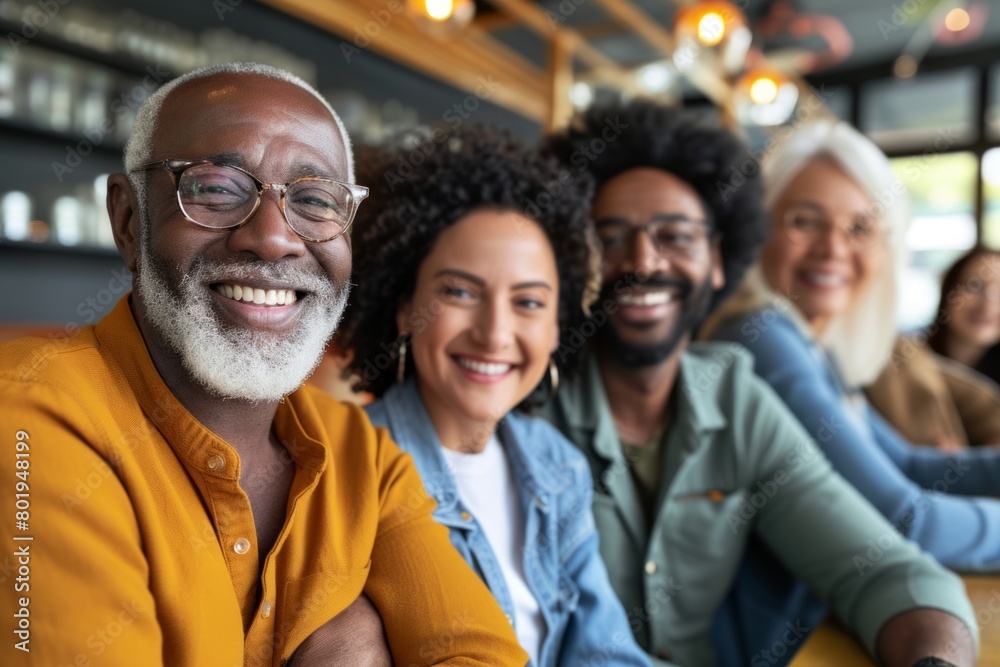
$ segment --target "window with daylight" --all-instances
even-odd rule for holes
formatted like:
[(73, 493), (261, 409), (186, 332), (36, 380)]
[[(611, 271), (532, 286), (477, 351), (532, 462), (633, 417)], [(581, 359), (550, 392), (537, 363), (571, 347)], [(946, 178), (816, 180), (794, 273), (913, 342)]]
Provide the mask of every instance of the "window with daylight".
[(899, 316), (899, 326), (906, 331), (922, 326), (933, 317), (940, 291), (940, 276), (955, 259), (976, 243), (977, 235), (975, 204), (978, 174), (978, 157), (972, 152), (935, 154), (929, 152), (916, 156), (891, 159), (893, 171), (907, 189), (912, 207), (912, 221), (906, 239), (911, 254), (910, 265), (905, 269)]

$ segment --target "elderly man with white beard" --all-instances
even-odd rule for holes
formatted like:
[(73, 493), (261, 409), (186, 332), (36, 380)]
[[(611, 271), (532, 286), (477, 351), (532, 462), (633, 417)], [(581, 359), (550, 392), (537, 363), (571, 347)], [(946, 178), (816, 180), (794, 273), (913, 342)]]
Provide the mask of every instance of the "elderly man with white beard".
[(118, 249), (135, 276), (135, 288), (106, 318), (66, 341), (24, 339), (0, 346), (0, 422), (3, 428), (0, 540), (14, 550), (2, 590), (2, 664), (115, 665), (457, 664), (524, 665), (526, 658), (494, 598), (449, 543), (411, 461), (361, 411), (301, 385), (317, 364), (346, 304), (351, 266), (348, 227), (368, 190), (354, 183), (350, 143), (336, 114), (311, 87), (287, 72), (241, 63), (195, 71), (162, 87), (143, 107), (125, 151), (125, 173), (109, 177), (108, 208)]

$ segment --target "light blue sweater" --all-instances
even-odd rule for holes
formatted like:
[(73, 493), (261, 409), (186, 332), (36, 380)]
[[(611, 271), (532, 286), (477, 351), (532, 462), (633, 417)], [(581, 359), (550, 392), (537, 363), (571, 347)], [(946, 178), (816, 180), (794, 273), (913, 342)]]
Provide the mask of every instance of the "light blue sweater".
[(711, 338), (739, 342), (755, 354), (755, 372), (770, 384), (820, 446), (837, 471), (851, 483), (903, 533), (949, 568), (966, 571), (1000, 571), (1000, 501), (973, 496), (1000, 496), (1000, 449), (978, 448), (952, 454), (909, 444), (866, 403), (859, 390), (844, 386), (833, 360), (785, 315), (758, 317), (763, 311), (755, 311), (725, 321), (710, 333)]

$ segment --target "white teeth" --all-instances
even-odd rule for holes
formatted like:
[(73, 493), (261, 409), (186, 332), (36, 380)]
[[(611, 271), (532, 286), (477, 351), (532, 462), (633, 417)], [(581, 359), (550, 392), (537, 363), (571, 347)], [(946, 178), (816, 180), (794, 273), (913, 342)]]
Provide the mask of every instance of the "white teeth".
[(512, 364), (496, 363), (487, 363), (475, 361), (464, 358), (458, 358), (458, 363), (465, 368), (477, 373), (488, 375), (501, 375), (506, 373), (512, 368)]
[(618, 302), (623, 305), (632, 306), (648, 306), (669, 303), (673, 298), (670, 292), (663, 291), (659, 292), (650, 292), (638, 294), (626, 294), (618, 297)]
[(219, 284), (214, 287), (215, 291), (231, 299), (261, 305), (291, 305), (297, 301), (296, 291), (292, 290), (266, 290), (239, 285)]
[(845, 282), (842, 276), (827, 273), (811, 272), (807, 272), (805, 275), (806, 279), (817, 284), (825, 286), (839, 286), (844, 284)]

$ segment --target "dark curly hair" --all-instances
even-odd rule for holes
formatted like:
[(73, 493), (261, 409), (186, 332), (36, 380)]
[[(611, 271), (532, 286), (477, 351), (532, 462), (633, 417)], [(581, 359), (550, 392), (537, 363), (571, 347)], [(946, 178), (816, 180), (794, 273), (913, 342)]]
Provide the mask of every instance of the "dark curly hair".
[[(396, 320), (398, 306), (413, 295), (418, 269), (442, 231), (474, 211), (486, 209), (514, 211), (540, 224), (553, 247), (559, 280), (560, 353), (553, 355), (561, 374), (572, 376), (580, 351), (568, 341), (587, 319), (589, 304), (597, 294), (599, 258), (588, 215), (593, 179), (569, 179), (560, 161), (525, 145), (497, 127), (476, 126), (451, 130), (438, 129), (429, 137), (402, 136), (385, 147), (361, 152), (358, 182), (369, 185), (370, 197), (359, 209), (353, 232), (353, 280), (357, 284), (335, 342), (339, 348), (354, 353), (344, 373), (355, 378), (355, 388), (380, 396), (396, 381), (398, 330)], [(413, 372), (412, 354), (406, 369), (407, 376)]]
[(620, 173), (636, 168), (651, 167), (671, 173), (692, 186), (699, 196), (712, 224), (713, 232), (718, 235), (726, 285), (713, 296), (712, 306), (716, 305), (737, 286), (767, 235), (770, 224), (764, 206), (758, 159), (734, 133), (723, 127), (704, 111), (667, 107), (645, 99), (631, 102), (592, 107), (576, 117), (567, 129), (546, 139), (544, 147), (566, 164), (574, 175), (588, 173), (595, 179), (597, 189)]

